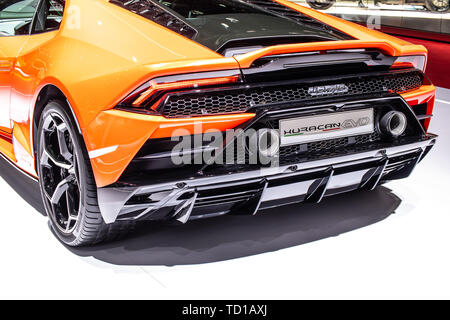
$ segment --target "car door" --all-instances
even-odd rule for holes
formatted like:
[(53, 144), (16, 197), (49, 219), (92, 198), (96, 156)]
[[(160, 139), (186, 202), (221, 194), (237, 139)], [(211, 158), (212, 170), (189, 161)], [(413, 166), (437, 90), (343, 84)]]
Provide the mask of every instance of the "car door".
[(13, 72), (17, 57), (21, 49), (28, 39), (32, 22), (39, 0), (0, 0), (0, 131), (10, 134), (12, 129), (10, 117), (10, 110), (11, 92), (13, 77)]

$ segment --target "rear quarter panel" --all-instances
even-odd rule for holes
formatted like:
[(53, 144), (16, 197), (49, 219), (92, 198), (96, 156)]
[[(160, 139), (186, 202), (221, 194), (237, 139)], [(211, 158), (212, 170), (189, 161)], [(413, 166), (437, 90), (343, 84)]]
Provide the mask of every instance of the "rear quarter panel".
[(117, 141), (124, 149), (115, 156), (111, 155), (91, 160), (99, 187), (113, 183), (142, 145), (152, 134), (158, 124), (138, 117), (126, 117), (110, 122), (111, 115), (105, 111), (112, 109), (121, 99), (142, 83), (156, 76), (213, 70), (235, 69), (248, 67), (256, 58), (269, 54), (313, 50), (322, 46), (336, 48), (373, 46), (383, 48), (388, 54), (414, 54), (427, 52), (422, 46), (412, 45), (406, 42), (315, 11), (286, 1), (277, 1), (334, 26), (358, 39), (350, 44), (342, 42), (300, 44), (267, 48), (235, 58), (226, 58), (205, 47), (164, 28), (159, 25), (103, 0), (68, 0), (60, 30), (44, 34), (31, 36), (19, 54), (17, 68), (14, 74), (14, 106), (10, 116), (26, 139), (32, 158), (32, 120), (35, 106), (40, 90), (50, 84), (59, 88), (67, 97), (82, 131), (88, 151), (111, 146), (112, 141)]

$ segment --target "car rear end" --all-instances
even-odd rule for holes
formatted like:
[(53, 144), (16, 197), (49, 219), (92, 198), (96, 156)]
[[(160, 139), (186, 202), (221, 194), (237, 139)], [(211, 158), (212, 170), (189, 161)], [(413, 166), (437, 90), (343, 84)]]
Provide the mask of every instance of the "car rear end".
[[(237, 8), (233, 14), (219, 13), (194, 17), (187, 7), (166, 7), (165, 3), (137, 1), (110, 1), (115, 5), (162, 25), (215, 51), (223, 57), (205, 69), (203, 63), (190, 63), (178, 68), (171, 64), (173, 71), (149, 78), (131, 89), (113, 109), (100, 113), (90, 130), (102, 130), (108, 138), (98, 154), (90, 154), (98, 184), (99, 207), (106, 223), (124, 220), (177, 220), (184, 223), (192, 219), (228, 214), (255, 214), (258, 210), (298, 202), (320, 202), (324, 197), (360, 189), (373, 189), (382, 182), (408, 177), (434, 145), (436, 136), (428, 132), (436, 90), (424, 73), (427, 56), (425, 49), (365, 31), (351, 25), (339, 29), (322, 22), (330, 19), (284, 1), (245, 1), (250, 9)], [(254, 30), (257, 36), (243, 37), (255, 26), (245, 23), (245, 31), (234, 25), (245, 18), (246, 10), (257, 10), (250, 13), (261, 18), (262, 12), (270, 12), (266, 27), (275, 26), (277, 18), (284, 23), (278, 35), (273, 29), (270, 36), (264, 37), (262, 29)], [(211, 27), (229, 23), (230, 33), (211, 40)], [(116, 153), (125, 140), (119, 136), (137, 137), (127, 141), (127, 153)], [(156, 22), (155, 9), (167, 17)], [(285, 30), (294, 25), (299, 25), (292, 34)], [(230, 67), (222, 67), (226, 60)], [(200, 28), (207, 26), (209, 33)]]

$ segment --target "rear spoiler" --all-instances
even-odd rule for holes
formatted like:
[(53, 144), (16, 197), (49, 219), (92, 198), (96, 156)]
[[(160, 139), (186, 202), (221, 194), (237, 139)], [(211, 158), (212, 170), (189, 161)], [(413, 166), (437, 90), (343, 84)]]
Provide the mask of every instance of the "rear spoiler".
[(424, 46), (411, 44), (405, 45), (400, 45), (386, 40), (380, 41), (348, 40), (336, 41), (314, 42), (273, 46), (264, 48), (240, 55), (234, 57), (238, 62), (242, 68), (250, 68), (254, 61), (267, 56), (286, 54), (321, 51), (336, 50), (363, 49), (377, 49), (384, 54), (392, 56), (419, 55), (423, 55), (427, 56), (427, 50)]

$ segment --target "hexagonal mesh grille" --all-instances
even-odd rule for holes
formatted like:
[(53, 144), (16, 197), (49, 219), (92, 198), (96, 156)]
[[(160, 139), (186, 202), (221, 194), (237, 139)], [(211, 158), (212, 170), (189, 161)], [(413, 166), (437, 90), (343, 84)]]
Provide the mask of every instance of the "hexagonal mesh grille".
[(306, 153), (310, 155), (319, 155), (323, 156), (332, 154), (340, 150), (350, 146), (361, 145), (380, 141), (380, 137), (378, 133), (375, 133), (353, 137), (346, 137), (329, 140), (320, 141), (299, 145), (285, 146), (280, 149), (280, 160), (284, 160), (288, 157), (294, 156)]
[(418, 88), (423, 84), (423, 75), (419, 72), (411, 72), (391, 74), (386, 76), (380, 76), (362, 77), (348, 80), (329, 82), (314, 83), (314, 86), (320, 86), (338, 84), (345, 84), (348, 88), (347, 92), (324, 94), (320, 96), (313, 96), (308, 93), (308, 89), (312, 86), (303, 84), (286, 86), (236, 89), (207, 92), (201, 92), (173, 95), (169, 96), (162, 107), (162, 113), (166, 118), (189, 117), (206, 115), (235, 113), (244, 112), (254, 106), (261, 106), (269, 104), (278, 103), (311, 100), (316, 100), (322, 98), (358, 95), (387, 92), (391, 90), (395, 92), (402, 92)]

